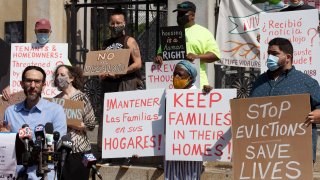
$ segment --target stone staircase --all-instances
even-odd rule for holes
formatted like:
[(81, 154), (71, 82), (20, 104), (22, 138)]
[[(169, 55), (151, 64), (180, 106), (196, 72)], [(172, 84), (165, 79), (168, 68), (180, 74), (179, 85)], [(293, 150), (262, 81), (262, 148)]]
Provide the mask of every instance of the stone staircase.
[[(109, 164), (101, 165), (97, 165), (101, 174), (102, 174), (104, 180), (164, 180), (163, 168), (158, 167), (163, 163), (163, 157), (149, 157), (147, 158), (140, 158), (132, 161), (132, 165), (128, 166), (122, 165), (107, 165)], [(214, 162), (206, 162), (205, 165), (205, 170), (202, 175), (200, 180), (233, 180), (232, 167), (232, 163)], [(317, 159), (319, 161), (315, 163), (313, 177), (314, 175), (314, 180), (320, 180), (320, 142), (318, 142), (318, 146)], [(87, 133), (92, 143), (92, 147), (93, 153), (97, 155), (97, 142), (96, 144), (97, 130), (97, 126), (94, 131)], [(97, 176), (90, 179), (99, 179)], [(320, 141), (320, 136), (317, 140)]]

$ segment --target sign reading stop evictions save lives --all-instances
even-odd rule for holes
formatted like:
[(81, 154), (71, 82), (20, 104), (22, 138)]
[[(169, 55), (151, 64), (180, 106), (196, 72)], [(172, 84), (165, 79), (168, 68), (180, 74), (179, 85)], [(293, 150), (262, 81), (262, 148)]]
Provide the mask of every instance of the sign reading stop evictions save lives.
[(10, 89), (11, 93), (15, 93), (23, 90), (22, 89), (20, 83), (22, 79), (22, 73), (24, 69), (28, 66), (38, 66), (44, 69), (46, 76), (46, 85), (43, 91), (43, 97), (52, 97), (56, 96), (59, 92), (57, 88), (53, 87), (53, 75), (55, 70), (57, 66), (62, 64), (66, 64), (70, 65), (68, 58), (68, 43), (48, 43), (43, 46), (37, 43), (11, 43), (11, 54), (10, 77)]

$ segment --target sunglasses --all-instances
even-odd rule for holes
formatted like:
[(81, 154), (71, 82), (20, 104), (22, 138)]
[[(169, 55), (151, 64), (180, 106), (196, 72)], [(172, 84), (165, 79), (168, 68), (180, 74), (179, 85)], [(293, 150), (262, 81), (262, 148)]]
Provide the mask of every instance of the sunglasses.
[(189, 4), (181, 3), (182, 4), (178, 4), (177, 7), (178, 8), (190, 8)]

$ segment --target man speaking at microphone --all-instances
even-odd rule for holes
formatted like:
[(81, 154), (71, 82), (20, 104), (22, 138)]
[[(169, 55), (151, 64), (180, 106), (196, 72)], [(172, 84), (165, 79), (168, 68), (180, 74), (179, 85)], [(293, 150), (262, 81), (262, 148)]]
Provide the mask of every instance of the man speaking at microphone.
[[(52, 123), (54, 130), (59, 132), (61, 136), (65, 135), (67, 131), (66, 116), (62, 107), (57, 104), (46, 100), (41, 97), (41, 94), (45, 85), (46, 80), (46, 76), (45, 72), (41, 67), (35, 66), (29, 66), (24, 69), (22, 76), (22, 80), (20, 84), (24, 91), (26, 98), (24, 101), (8, 107), (5, 112), (4, 123), (5, 127), (1, 127), (2, 131), (18, 132), (21, 127), (26, 124), (33, 130), (40, 124), (44, 125), (47, 123)], [(40, 179), (40, 177), (37, 177), (36, 172), (37, 166), (35, 165), (28, 168), (28, 179)], [(54, 171), (51, 171), (47, 176), (49, 180), (54, 179)], [(22, 166), (17, 166), (17, 172), (24, 169)], [(32, 136), (35, 140), (34, 132)]]

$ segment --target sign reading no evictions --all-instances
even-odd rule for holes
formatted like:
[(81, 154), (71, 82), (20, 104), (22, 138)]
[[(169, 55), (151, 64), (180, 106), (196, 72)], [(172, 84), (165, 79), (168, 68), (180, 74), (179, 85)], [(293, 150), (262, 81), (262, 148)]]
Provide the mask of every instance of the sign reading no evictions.
[(87, 54), (87, 58), (84, 69), (84, 74), (85, 76), (98, 75), (101, 73), (107, 72), (115, 74), (126, 74), (129, 60), (130, 56), (130, 50), (128, 49), (119, 49), (115, 50), (110, 50), (96, 51), (92, 51)]
[(81, 126), (81, 122), (83, 122), (83, 117), (82, 119), (84, 112), (84, 105), (83, 101), (75, 101), (67, 99), (59, 98), (48, 98), (49, 101), (54, 102), (62, 106), (66, 115), (67, 121), (67, 125)]
[(234, 179), (299, 179), (303, 180), (308, 179), (312, 179), (313, 170), (312, 163), (312, 157), (311, 126), (307, 127), (304, 124), (305, 119), (310, 110), (310, 99), (308, 94), (300, 94), (302, 95), (281, 96), (257, 98), (239, 99), (231, 100), (231, 106), (233, 145), (233, 159)]

